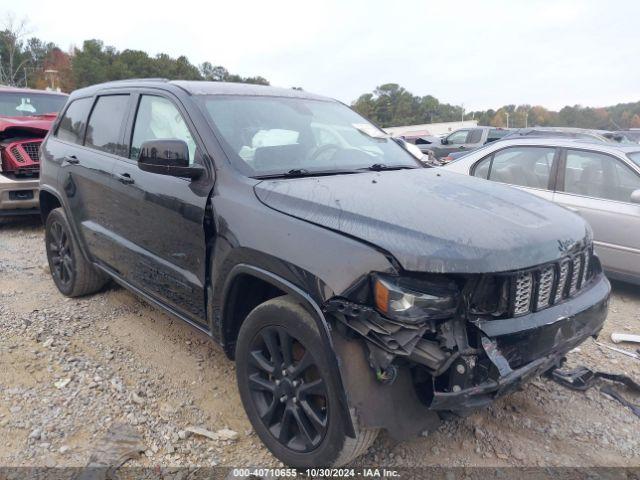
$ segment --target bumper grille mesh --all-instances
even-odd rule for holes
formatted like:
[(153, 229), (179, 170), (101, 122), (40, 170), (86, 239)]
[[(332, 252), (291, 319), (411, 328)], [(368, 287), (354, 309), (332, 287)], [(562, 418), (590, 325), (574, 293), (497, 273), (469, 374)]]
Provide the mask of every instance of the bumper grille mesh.
[(41, 142), (30, 142), (22, 144), (22, 147), (27, 154), (28, 154), (32, 161), (37, 162), (39, 161), (39, 148), (41, 144)]

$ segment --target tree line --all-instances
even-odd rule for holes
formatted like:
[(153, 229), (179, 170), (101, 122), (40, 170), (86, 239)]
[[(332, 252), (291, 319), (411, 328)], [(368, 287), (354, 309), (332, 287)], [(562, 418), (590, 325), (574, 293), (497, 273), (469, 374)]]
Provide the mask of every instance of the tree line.
[(579, 105), (567, 106), (558, 111), (549, 110), (542, 106), (520, 105), (506, 105), (499, 108), (482, 111), (465, 111), (463, 106), (443, 103), (431, 95), (417, 96), (395, 83), (380, 85), (372, 92), (361, 95), (352, 105), (356, 111), (383, 127), (467, 120), (477, 120), (479, 125), (503, 127), (561, 126), (611, 130), (634, 128), (640, 128), (640, 102), (626, 103), (602, 108), (584, 107)]
[[(85, 40), (80, 47), (73, 47), (67, 53), (54, 43), (30, 36), (26, 20), (18, 21), (8, 16), (4, 28), (0, 33), (0, 85), (19, 86), (43, 89), (52, 84), (66, 92), (89, 85), (114, 80), (130, 78), (159, 77), (173, 79), (239, 82), (269, 85), (268, 80), (261, 76), (244, 77), (230, 72), (224, 67), (207, 62), (198, 65), (192, 64), (186, 56), (172, 57), (164, 53), (150, 56), (144, 51), (128, 49), (120, 51), (96, 39)], [(566, 126), (599, 129), (615, 129), (640, 128), (640, 102), (620, 104), (601, 108), (566, 106), (559, 111), (553, 111), (541, 106), (521, 105), (505, 105), (495, 110), (465, 111), (463, 106), (442, 103), (432, 95), (416, 96), (394, 82), (376, 87), (373, 92), (362, 94), (352, 104), (354, 109), (382, 127), (477, 119), (478, 124), (501, 127), (550, 126)]]
[(120, 51), (111, 46), (106, 46), (101, 40), (95, 39), (84, 40), (81, 47), (72, 47), (68, 53), (52, 42), (47, 42), (36, 37), (30, 37), (26, 20), (18, 21), (9, 16), (5, 22), (4, 29), (0, 31), (0, 85), (36, 88), (42, 89), (53, 84), (65, 92), (97, 83), (128, 78), (138, 78), (159, 77), (171, 79), (238, 82), (268, 85), (268, 80), (260, 76), (245, 77), (229, 72), (225, 67), (206, 62), (199, 65), (192, 64), (186, 56), (172, 57), (164, 53), (150, 56), (144, 51), (128, 49)]

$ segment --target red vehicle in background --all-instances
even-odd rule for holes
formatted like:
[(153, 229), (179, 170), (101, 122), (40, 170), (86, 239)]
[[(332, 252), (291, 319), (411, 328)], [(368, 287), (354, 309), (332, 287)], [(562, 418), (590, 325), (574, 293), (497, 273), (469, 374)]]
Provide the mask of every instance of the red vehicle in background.
[(65, 105), (67, 94), (37, 90), (0, 87), (0, 216), (8, 216), (38, 213), (38, 195), (39, 151), (41, 143), (51, 127), (59, 111)]

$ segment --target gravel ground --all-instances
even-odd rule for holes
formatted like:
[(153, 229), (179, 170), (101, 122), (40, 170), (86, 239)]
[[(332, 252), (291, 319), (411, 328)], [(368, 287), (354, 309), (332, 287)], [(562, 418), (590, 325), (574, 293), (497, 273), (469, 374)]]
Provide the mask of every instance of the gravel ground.
[[(146, 452), (127, 465), (160, 466), (277, 466), (281, 464), (262, 446), (245, 416), (235, 384), (234, 365), (203, 335), (151, 307), (114, 285), (99, 294), (79, 299), (66, 299), (57, 292), (46, 268), (42, 226), (36, 220), (18, 219), (0, 224), (0, 439), (0, 466), (83, 466), (109, 427), (117, 423), (130, 425), (140, 433)], [(436, 432), (408, 442), (396, 443), (383, 433), (367, 455), (356, 461), (356, 466), (640, 466), (640, 420), (627, 408), (594, 389), (584, 393), (571, 391), (544, 379), (537, 379), (489, 408), (466, 418), (447, 422)], [(611, 331), (640, 333), (640, 288), (616, 283), (608, 320), (600, 339), (609, 345)], [(640, 361), (603, 349), (590, 340), (569, 355), (569, 363), (640, 378)], [(214, 433), (229, 428), (226, 439), (213, 440), (189, 433), (188, 427), (202, 427)], [(640, 403), (638, 396), (624, 392), (635, 403)]]

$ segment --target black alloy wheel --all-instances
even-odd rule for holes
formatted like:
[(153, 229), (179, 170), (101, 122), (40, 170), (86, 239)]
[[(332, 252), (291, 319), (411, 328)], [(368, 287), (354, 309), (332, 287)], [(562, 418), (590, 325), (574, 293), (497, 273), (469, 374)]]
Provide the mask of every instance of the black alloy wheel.
[(265, 427), (279, 443), (297, 453), (309, 452), (315, 449), (322, 443), (327, 431), (329, 415), (329, 397), (324, 379), (320, 375), (317, 363), (310, 351), (297, 339), (288, 333), (284, 327), (273, 325), (264, 328), (257, 333), (251, 342), (248, 366), (248, 376), (250, 395), (259, 416)]
[(49, 251), (51, 263), (51, 273), (63, 287), (68, 287), (74, 279), (75, 270), (71, 242), (66, 230), (60, 222), (55, 221), (50, 224), (47, 246)]

